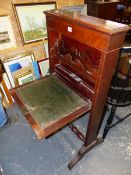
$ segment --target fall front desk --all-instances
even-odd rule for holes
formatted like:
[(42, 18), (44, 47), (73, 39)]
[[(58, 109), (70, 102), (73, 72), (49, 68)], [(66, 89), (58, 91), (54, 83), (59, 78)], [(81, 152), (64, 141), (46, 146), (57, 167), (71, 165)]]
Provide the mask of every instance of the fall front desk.
[[(103, 141), (97, 137), (102, 121), (102, 114), (108, 91), (111, 80), (117, 60), (119, 50), (123, 45), (125, 34), (129, 28), (125, 25), (81, 15), (77, 13), (58, 10), (55, 11), (49, 11), (45, 12), (47, 25), (49, 48), (50, 70), (50, 75), (46, 77), (28, 84), (15, 88), (11, 90), (12, 95), (17, 103), (39, 139), (47, 137), (66, 125), (71, 123), (77, 118), (88, 112), (89, 112), (89, 121), (87, 127), (87, 131), (83, 140), (83, 144), (77, 154), (69, 163), (68, 167), (71, 169), (84, 155), (86, 153), (96, 145)], [(83, 135), (78, 134), (82, 137)]]

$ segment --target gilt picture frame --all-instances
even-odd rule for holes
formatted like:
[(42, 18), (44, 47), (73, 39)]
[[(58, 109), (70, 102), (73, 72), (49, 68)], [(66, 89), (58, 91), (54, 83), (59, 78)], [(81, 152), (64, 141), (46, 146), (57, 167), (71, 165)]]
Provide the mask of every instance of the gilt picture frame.
[(42, 40), (47, 39), (46, 19), (43, 12), (47, 10), (57, 9), (56, 8), (56, 2), (38, 2), (38, 3), (14, 4), (14, 9), (16, 16), (19, 28), (23, 43), (24, 44), (26, 44)]
[(18, 79), (18, 84), (21, 85), (25, 84), (26, 83), (33, 81), (33, 74), (31, 73), (28, 74), (19, 78)]
[(16, 47), (16, 41), (13, 29), (9, 15), (2, 15), (4, 16), (0, 16), (0, 50), (9, 49), (7, 48), (12, 48)]

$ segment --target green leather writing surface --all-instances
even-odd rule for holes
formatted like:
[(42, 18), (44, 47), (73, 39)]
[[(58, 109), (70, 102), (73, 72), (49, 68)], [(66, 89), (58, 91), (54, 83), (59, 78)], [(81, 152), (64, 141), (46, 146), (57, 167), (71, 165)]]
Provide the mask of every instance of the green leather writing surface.
[(86, 105), (88, 103), (85, 101), (78, 95), (60, 80), (54, 75), (50, 75), (50, 76), (44, 79), (39, 80), (32, 83), (24, 86), (17, 89), (16, 90), (17, 95), (18, 95), (24, 104), (28, 111), (32, 116), (37, 123), (43, 128), (47, 126), (49, 124), (65, 116)]

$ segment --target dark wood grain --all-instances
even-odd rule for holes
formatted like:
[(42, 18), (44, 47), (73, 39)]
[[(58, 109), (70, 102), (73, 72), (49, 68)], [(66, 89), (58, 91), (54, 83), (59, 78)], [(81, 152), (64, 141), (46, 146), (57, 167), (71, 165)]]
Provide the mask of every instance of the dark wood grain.
[[(85, 16), (74, 13), (61, 11), (51, 11), (44, 13), (46, 14), (48, 30), (49, 42), (50, 67), (52, 72), (56, 71), (59, 75), (61, 77), (67, 82), (84, 98), (90, 98), (92, 101), (92, 109), (90, 115), (89, 123), (87, 131), (87, 136), (85, 144), (86, 146), (96, 139), (100, 126), (102, 113), (104, 105), (108, 91), (112, 76), (113, 75), (119, 51), (123, 44), (125, 34), (130, 28), (126, 25), (120, 24), (88, 16)], [(90, 83), (91, 79), (86, 74), (78, 65), (78, 58), (75, 65), (72, 61), (73, 57), (69, 55), (72, 47), (76, 47), (80, 54), (82, 51), (90, 53), (88, 55), (92, 58), (96, 57), (97, 67), (93, 84)], [(66, 73), (65, 69), (73, 73), (81, 79), (80, 82), (72, 81), (70, 73)], [(96, 67), (92, 64), (89, 70), (89, 63), (86, 57), (87, 62), (84, 65), (88, 67), (88, 71), (89, 71), (93, 74)], [(88, 84), (83, 91), (83, 86), (80, 86), (81, 82)], [(65, 57), (61, 58), (62, 54), (64, 55), (65, 52)], [(62, 46), (59, 45), (60, 41), (62, 42)], [(72, 31), (68, 31), (70, 27)], [(59, 52), (63, 49), (63, 53)], [(92, 89), (93, 93), (90, 93)], [(57, 65), (62, 65), (62, 67)]]
[[(78, 160), (82, 158), (84, 154), (98, 143), (100, 143), (97, 138), (98, 132), (100, 128), (102, 119), (102, 114), (106, 99), (109, 87), (115, 68), (119, 51), (123, 44), (125, 34), (130, 28), (126, 25), (120, 24), (92, 17), (86, 16), (71, 12), (62, 11), (55, 10), (57, 11), (49, 11), (45, 12), (47, 24), (48, 37), (49, 47), (49, 51), (50, 69), (51, 75), (49, 76), (55, 75), (55, 76), (83, 99), (88, 103), (79, 109), (76, 108), (76, 110), (66, 116), (61, 117), (61, 119), (53, 122), (49, 125), (43, 128), (35, 121), (32, 114), (27, 109), (23, 109), (27, 112), (25, 115), (27, 119), (39, 138), (43, 138), (48, 136), (69, 123), (79, 117), (86, 112), (90, 110), (89, 121), (87, 126), (86, 139), (84, 145), (84, 151), (79, 154), (79, 151), (76, 159), (71, 163), (69, 167), (72, 167)], [(12, 90), (12, 94), (19, 105), (24, 108), (24, 102), (20, 99), (16, 93), (16, 89)], [(65, 102), (65, 108), (67, 105)], [(47, 89), (43, 89), (43, 91)], [(67, 96), (68, 99), (68, 93)]]
[(87, 1), (87, 13), (88, 15), (104, 19), (108, 20), (112, 20), (114, 21), (116, 17), (117, 11), (117, 6), (120, 2), (116, 0), (117, 1), (113, 1), (109, 0), (109, 1), (102, 2), (98, 1), (90, 2)]

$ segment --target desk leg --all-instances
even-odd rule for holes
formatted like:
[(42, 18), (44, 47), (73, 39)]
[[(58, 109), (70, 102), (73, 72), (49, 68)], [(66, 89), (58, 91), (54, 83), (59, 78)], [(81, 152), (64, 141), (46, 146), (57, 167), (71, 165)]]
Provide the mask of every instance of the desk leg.
[(83, 145), (82, 146), (74, 158), (69, 162), (68, 167), (70, 169), (72, 169), (75, 164), (81, 159), (82, 159), (84, 155), (88, 152), (94, 147), (99, 144), (103, 142), (103, 139), (99, 138), (96, 139), (96, 140), (91, 143), (91, 144), (87, 146)]

